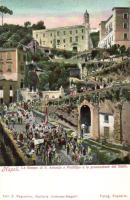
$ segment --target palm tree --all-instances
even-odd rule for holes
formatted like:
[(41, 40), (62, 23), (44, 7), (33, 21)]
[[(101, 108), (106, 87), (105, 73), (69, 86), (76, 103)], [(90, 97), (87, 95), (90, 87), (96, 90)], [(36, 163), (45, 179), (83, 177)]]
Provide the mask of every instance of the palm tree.
[(0, 11), (2, 19), (2, 25), (3, 27), (3, 22), (4, 14), (7, 14), (12, 15), (13, 13), (13, 11), (8, 8), (4, 6), (0, 6)]

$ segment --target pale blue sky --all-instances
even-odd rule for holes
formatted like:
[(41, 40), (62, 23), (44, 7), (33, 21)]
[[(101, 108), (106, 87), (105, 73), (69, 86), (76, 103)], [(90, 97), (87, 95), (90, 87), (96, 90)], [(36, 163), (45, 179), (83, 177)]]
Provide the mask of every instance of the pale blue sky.
[[(96, 16), (95, 20), (97, 21), (99, 15), (99, 23), (102, 15), (102, 18), (110, 15), (111, 11), (113, 7), (122, 7), (122, 6), (126, 7), (130, 7), (130, 0), (79, 0), (2, 0), (4, 5), (5, 5), (11, 9), (12, 9), (14, 13), (12, 17), (7, 17), (6, 20), (10, 22), (11, 18), (15, 24), (16, 23), (17, 23), (19, 18), (20, 22), (18, 23), (22, 23), (24, 19), (25, 20), (29, 18), (29, 20), (33, 22), (33, 20), (44, 20), (48, 27), (49, 26), (49, 20), (48, 22), (49, 17), (55, 17), (58, 21), (58, 18), (63, 17), (68, 19), (69, 15), (71, 18), (75, 16), (79, 17), (81, 21), (81, 16), (84, 12), (87, 9), (90, 14), (93, 24), (94, 18)], [(46, 19), (48, 20), (46, 22), (45, 19)], [(60, 20), (59, 23), (60, 25)]]

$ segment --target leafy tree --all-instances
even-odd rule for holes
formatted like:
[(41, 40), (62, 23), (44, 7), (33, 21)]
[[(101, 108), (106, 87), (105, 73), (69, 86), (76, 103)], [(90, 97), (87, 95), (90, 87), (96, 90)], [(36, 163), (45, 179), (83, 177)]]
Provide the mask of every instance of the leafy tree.
[(3, 22), (4, 14), (7, 14), (12, 15), (13, 13), (13, 11), (8, 8), (4, 6), (0, 6), (0, 11), (2, 19), (2, 25), (3, 27)]
[(90, 35), (94, 49), (95, 48), (98, 46), (99, 38), (99, 32), (94, 32), (90, 34)]
[(45, 29), (46, 28), (44, 24), (44, 21), (38, 21), (37, 24), (33, 24), (32, 27), (32, 29), (36, 30)]
[(130, 46), (127, 50), (127, 55), (130, 56)]
[(121, 54), (124, 54), (126, 52), (126, 48), (123, 44), (121, 47), (120, 45), (120, 49), (119, 47)]
[(26, 21), (24, 24), (25, 27), (28, 28), (31, 26), (31, 22), (30, 21)]

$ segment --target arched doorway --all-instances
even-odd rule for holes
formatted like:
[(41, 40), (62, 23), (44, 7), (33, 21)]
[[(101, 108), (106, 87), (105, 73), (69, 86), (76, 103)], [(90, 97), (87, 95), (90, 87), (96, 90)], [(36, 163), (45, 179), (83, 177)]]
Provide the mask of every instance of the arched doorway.
[(77, 46), (73, 46), (73, 51), (76, 52), (78, 51)]
[(83, 132), (88, 133), (90, 133), (91, 121), (91, 112), (89, 106), (85, 105), (83, 105), (80, 110), (80, 118), (81, 130), (82, 128)]

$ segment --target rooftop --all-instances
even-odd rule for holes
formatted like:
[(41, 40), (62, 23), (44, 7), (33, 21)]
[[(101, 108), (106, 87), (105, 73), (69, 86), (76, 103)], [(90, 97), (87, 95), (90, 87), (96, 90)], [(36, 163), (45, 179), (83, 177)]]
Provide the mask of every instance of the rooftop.
[(12, 51), (16, 51), (18, 49), (16, 48), (0, 48), (0, 52)]
[(35, 30), (34, 29), (34, 33), (36, 31), (40, 31), (38, 32), (43, 31), (52, 31), (60, 29), (64, 29), (75, 28), (84, 28), (86, 26), (82, 25), (75, 25), (71, 26), (67, 26), (54, 28), (49, 29)]
[(113, 7), (112, 11), (113, 10), (118, 9), (130, 9), (130, 7)]

